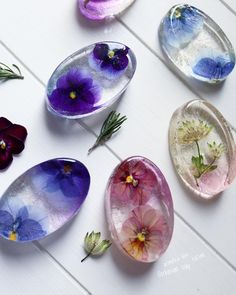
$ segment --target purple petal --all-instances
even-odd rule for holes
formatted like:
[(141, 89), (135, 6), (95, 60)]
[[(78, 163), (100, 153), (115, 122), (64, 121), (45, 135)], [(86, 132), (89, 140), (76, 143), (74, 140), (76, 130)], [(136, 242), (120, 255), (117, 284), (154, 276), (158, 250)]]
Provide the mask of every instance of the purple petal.
[(93, 49), (93, 54), (96, 59), (103, 60), (106, 58), (109, 50), (109, 46), (106, 44), (96, 44), (94, 50)]
[(0, 233), (1, 233), (5, 235), (11, 230), (13, 222), (14, 222), (14, 220), (11, 214), (8, 212), (4, 210), (0, 210)]
[(9, 136), (4, 136), (3, 139), (7, 146), (7, 150), (11, 151), (11, 153), (16, 154), (17, 154), (21, 153), (24, 149), (24, 143), (16, 138)]
[(7, 149), (2, 151), (0, 148), (0, 170), (7, 168), (11, 163), (13, 159), (11, 151)]
[(27, 132), (26, 128), (20, 125), (16, 124), (12, 124), (7, 130), (5, 130), (4, 134), (10, 135), (10, 136), (15, 138), (23, 142), (24, 142), (27, 136)]
[(18, 235), (18, 239), (21, 241), (24, 241), (35, 240), (42, 237), (46, 235), (46, 231), (43, 230), (41, 225), (37, 221), (30, 219), (25, 219), (20, 225), (17, 230)]
[(0, 117), (0, 132), (10, 127), (12, 124), (9, 120), (3, 117)]
[(128, 65), (129, 61), (126, 55), (121, 54), (119, 55), (115, 55), (115, 56), (112, 60), (112, 65), (115, 70), (120, 71), (125, 69)]
[(17, 214), (16, 218), (21, 218), (21, 220), (23, 220), (28, 219), (29, 215), (28, 211), (26, 206), (25, 206), (21, 208), (20, 209)]

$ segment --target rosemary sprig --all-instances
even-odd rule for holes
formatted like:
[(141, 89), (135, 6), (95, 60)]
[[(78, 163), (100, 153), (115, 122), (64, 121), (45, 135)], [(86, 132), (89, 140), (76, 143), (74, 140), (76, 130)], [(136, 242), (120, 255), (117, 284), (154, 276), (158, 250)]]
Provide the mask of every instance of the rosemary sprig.
[(14, 64), (12, 65), (17, 71), (17, 72), (12, 69), (8, 66), (1, 62), (0, 63), (0, 78), (1, 80), (14, 79), (24, 79), (18, 66)]
[(114, 133), (115, 133), (120, 129), (123, 122), (127, 120), (127, 118), (126, 116), (122, 116), (121, 118), (121, 114), (114, 111), (112, 111), (108, 116), (104, 122), (101, 129), (100, 133), (94, 145), (89, 149), (88, 154), (90, 154), (94, 149), (100, 145), (102, 145), (111, 138)]

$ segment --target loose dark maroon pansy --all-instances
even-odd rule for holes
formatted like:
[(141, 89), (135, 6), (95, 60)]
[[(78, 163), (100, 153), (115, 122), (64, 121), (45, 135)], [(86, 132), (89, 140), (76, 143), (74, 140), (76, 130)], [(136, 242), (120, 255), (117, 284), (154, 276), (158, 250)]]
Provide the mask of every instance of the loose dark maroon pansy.
[(0, 117), (0, 170), (4, 169), (9, 166), (13, 159), (12, 154), (18, 154), (22, 152), (24, 148), (24, 143), (27, 136), (27, 132), (26, 128), (20, 125), (16, 124), (14, 124), (7, 119), (3, 117)]

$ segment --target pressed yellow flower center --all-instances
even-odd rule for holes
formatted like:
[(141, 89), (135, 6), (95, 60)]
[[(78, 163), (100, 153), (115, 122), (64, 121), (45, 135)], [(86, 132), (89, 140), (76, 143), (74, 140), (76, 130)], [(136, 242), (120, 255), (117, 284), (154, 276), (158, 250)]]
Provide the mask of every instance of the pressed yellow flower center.
[(137, 234), (137, 239), (141, 242), (145, 242), (146, 238), (146, 237), (144, 232), (141, 232)]
[(138, 180), (134, 179), (132, 175), (130, 175), (126, 177), (126, 181), (124, 181), (128, 184), (132, 184), (135, 188), (138, 184)]
[(174, 13), (175, 18), (180, 18), (181, 16), (181, 11), (178, 9), (176, 9)]
[(115, 54), (115, 53), (112, 49), (110, 52), (109, 50), (108, 56), (109, 58), (113, 58)]
[(65, 164), (63, 168), (64, 172), (64, 173), (68, 174), (71, 173), (72, 169), (72, 168), (68, 163), (66, 166)]
[(15, 241), (17, 238), (17, 233), (15, 231), (11, 231), (9, 235), (9, 240)]
[(0, 148), (3, 150), (7, 149), (6, 148), (6, 144), (2, 139), (0, 142)]
[(77, 98), (77, 93), (75, 91), (71, 91), (69, 95), (70, 98), (74, 100), (75, 99)]

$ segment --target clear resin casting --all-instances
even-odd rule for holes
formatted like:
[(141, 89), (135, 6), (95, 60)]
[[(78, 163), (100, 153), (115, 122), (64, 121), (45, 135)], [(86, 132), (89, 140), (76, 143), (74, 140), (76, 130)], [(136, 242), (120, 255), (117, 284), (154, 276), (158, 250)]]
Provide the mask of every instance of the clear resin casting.
[(63, 158), (59, 158), (44, 162), (33, 167), (27, 171), (14, 181), (3, 195), (0, 201), (0, 234), (3, 238), (17, 242), (26, 242), (40, 239), (54, 232), (70, 220), (76, 215), (88, 192), (90, 184), (90, 177), (87, 168), (80, 162), (73, 159)]
[(147, 159), (142, 157), (131, 157), (122, 162), (114, 171), (110, 178), (106, 192), (106, 208), (107, 218), (111, 235), (115, 243), (121, 251), (133, 259), (142, 262), (152, 262), (158, 259), (168, 247), (172, 235), (174, 218), (173, 215), (173, 206), (171, 194), (167, 183), (163, 175), (157, 166)]
[(173, 64), (186, 76), (195, 78), (199, 80), (211, 83), (216, 83), (225, 79), (233, 69), (235, 64), (235, 55), (234, 50), (229, 40), (219, 26), (208, 16), (200, 10), (192, 6), (185, 4), (173, 6), (162, 20), (159, 30), (159, 36), (161, 45), (164, 52)]
[(134, 74), (136, 67), (136, 59), (133, 52), (124, 44), (113, 42), (104, 42), (91, 45), (78, 51), (70, 56), (58, 66), (49, 80), (47, 87), (47, 104), (49, 111), (59, 116), (68, 118), (75, 119), (91, 115), (100, 111), (108, 107), (115, 102), (126, 89)]
[(135, 0), (78, 0), (78, 5), (81, 12), (86, 18), (93, 20), (102, 20), (106, 18), (112, 17), (116, 15), (121, 13), (131, 5)]
[(170, 153), (175, 167), (180, 177), (187, 186), (195, 193), (204, 198), (211, 198), (221, 192), (229, 186), (235, 178), (236, 172), (236, 147), (230, 129), (222, 115), (208, 102), (201, 100), (194, 100), (189, 102), (175, 111), (170, 122), (169, 133), (169, 143)]

